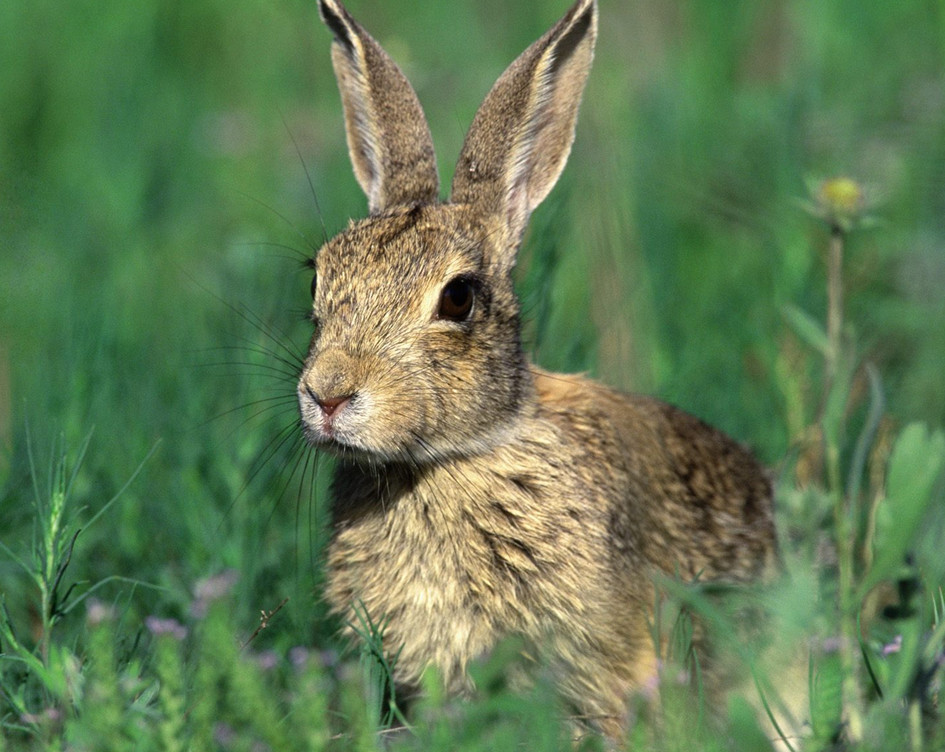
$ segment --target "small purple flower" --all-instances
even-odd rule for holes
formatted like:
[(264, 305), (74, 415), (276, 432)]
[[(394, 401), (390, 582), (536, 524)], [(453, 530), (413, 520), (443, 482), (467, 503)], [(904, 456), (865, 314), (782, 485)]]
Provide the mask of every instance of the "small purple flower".
[(187, 635), (187, 628), (174, 619), (164, 619), (154, 616), (148, 616), (145, 620), (145, 626), (154, 636), (169, 635), (178, 641), (183, 641)]
[(311, 652), (306, 648), (302, 646), (296, 646), (291, 648), (288, 655), (291, 665), (297, 670), (302, 670), (307, 666)]
[(821, 640), (821, 649), (824, 654), (833, 654), (839, 652), (844, 644), (843, 638), (839, 636), (833, 636), (829, 637), (826, 637)]
[(105, 622), (115, 620), (115, 612), (113, 607), (95, 599), (91, 599), (88, 604), (87, 609), (87, 621), (92, 626), (97, 626)]
[(213, 734), (214, 741), (224, 749), (231, 748), (239, 739), (238, 735), (234, 729), (229, 725), (223, 722), (219, 722), (214, 725)]
[(319, 653), (320, 660), (323, 667), (329, 670), (335, 669), (340, 664), (340, 658), (338, 652), (333, 650), (324, 650)]
[(234, 569), (228, 569), (216, 575), (197, 581), (194, 590), (195, 601), (191, 604), (191, 612), (194, 617), (199, 618), (205, 617), (212, 603), (221, 599), (231, 592), (239, 578), (239, 572)]
[(275, 650), (266, 650), (256, 655), (255, 658), (257, 665), (264, 671), (270, 671), (276, 668), (280, 662), (280, 656)]
[(25, 713), (21, 715), (20, 719), (24, 724), (37, 725), (44, 723), (52, 723), (58, 721), (61, 717), (61, 712), (56, 708), (50, 707), (44, 709), (38, 713)]
[(903, 640), (901, 633), (893, 639), (893, 641), (883, 646), (880, 654), (885, 657), (892, 654), (901, 652)]

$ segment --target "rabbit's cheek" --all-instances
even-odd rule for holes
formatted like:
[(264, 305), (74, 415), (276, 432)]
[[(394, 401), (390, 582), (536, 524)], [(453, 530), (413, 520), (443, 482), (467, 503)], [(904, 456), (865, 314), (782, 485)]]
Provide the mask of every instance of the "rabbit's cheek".
[(401, 455), (405, 452), (410, 452), (418, 437), (425, 433), (424, 423), (421, 417), (422, 413), (408, 391), (391, 391), (381, 388), (376, 393), (372, 392), (365, 402), (364, 409), (355, 428), (364, 439), (363, 444), (379, 455), (390, 456)]

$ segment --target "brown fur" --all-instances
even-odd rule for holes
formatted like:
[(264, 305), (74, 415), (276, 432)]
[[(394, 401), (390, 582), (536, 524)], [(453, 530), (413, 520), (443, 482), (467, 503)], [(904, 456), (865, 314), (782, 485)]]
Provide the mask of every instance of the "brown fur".
[[(742, 582), (754, 579), (772, 562), (775, 549), (770, 485), (752, 455), (727, 436), (685, 413), (651, 398), (623, 395), (582, 377), (547, 373), (529, 365), (520, 345), (518, 310), (511, 277), (517, 246), (530, 213), (551, 189), (570, 150), (579, 101), (591, 60), (597, 21), (594, 0), (582, 0), (507, 70), (487, 97), (463, 146), (450, 203), (437, 204), (430, 134), (411, 89), (389, 58), (335, 0), (320, 0), (320, 11), (337, 38), (333, 58), (342, 92), (352, 160), (373, 212), (327, 243), (317, 255), (313, 312), (318, 324), (298, 387), (303, 429), (311, 442), (341, 455), (335, 479), (327, 596), (335, 611), (350, 618), (358, 602), (377, 620), (386, 619), (385, 648), (398, 653), (397, 681), (415, 685), (426, 668), (435, 665), (455, 692), (467, 688), (466, 666), (507, 635), (520, 634), (545, 652), (565, 698), (611, 736), (624, 727), (628, 695), (653, 677), (658, 667), (649, 629), (656, 573)], [(475, 299), (467, 320), (453, 320), (439, 311), (445, 285), (467, 279)]]

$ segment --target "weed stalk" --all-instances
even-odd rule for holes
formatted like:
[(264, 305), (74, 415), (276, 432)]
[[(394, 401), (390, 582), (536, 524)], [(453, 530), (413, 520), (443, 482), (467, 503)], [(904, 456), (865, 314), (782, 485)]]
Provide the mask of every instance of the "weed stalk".
[[(855, 579), (855, 545), (857, 538), (857, 500), (847, 494), (842, 481), (841, 452), (843, 408), (825, 409), (822, 420), (828, 493), (833, 501), (838, 571), (840, 653), (842, 684), (842, 701), (849, 740), (854, 742), (862, 738), (863, 727), (860, 691), (859, 663), (857, 657), (859, 641), (858, 620), (859, 609)], [(839, 398), (845, 400), (849, 385), (850, 367), (842, 336), (843, 310), (842, 263), (846, 232), (841, 223), (833, 222), (831, 228), (828, 255), (828, 294), (826, 370), (825, 379), (826, 405), (837, 404), (836, 390), (840, 392)]]
[[(846, 724), (846, 737), (854, 744), (863, 736), (863, 699), (860, 692), (860, 664), (858, 656), (861, 641), (858, 623), (860, 606), (855, 569), (857, 546), (861, 528), (857, 471), (852, 469), (850, 487), (844, 485), (841, 461), (847, 408), (855, 370), (853, 347), (844, 338), (843, 283), (843, 257), (849, 233), (860, 219), (864, 204), (864, 194), (859, 184), (851, 179), (839, 177), (823, 181), (817, 187), (814, 214), (824, 221), (829, 229), (827, 256), (827, 296), (826, 335), (821, 342), (824, 365), (824, 381), (819, 423), (823, 452), (826, 490), (833, 511), (838, 583), (837, 627), (839, 634), (839, 650), (842, 718)], [(858, 448), (856, 454), (865, 456), (865, 448)]]

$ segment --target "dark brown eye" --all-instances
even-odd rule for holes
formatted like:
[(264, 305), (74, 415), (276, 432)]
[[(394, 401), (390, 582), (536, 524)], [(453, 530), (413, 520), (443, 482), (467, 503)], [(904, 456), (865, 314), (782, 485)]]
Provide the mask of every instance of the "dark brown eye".
[(444, 288), (441, 295), (438, 312), (438, 318), (459, 322), (468, 320), (472, 311), (475, 298), (475, 290), (471, 281), (464, 277), (457, 277), (448, 283)]

